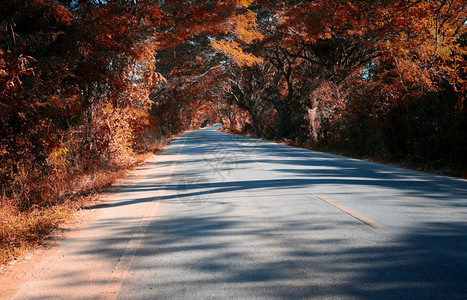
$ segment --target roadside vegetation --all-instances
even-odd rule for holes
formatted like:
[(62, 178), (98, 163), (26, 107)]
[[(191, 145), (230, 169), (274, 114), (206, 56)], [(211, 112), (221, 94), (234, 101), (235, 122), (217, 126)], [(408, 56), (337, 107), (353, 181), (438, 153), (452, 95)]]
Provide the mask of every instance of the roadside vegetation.
[(232, 132), (253, 135), (294, 145), (401, 164), (457, 176), (467, 176), (467, 142), (466, 75), (467, 9), (461, 0), (407, 1), (296, 1), (242, 0), (210, 1), (34, 0), (3, 0), (0, 9), (0, 230), (1, 261), (5, 261), (34, 244), (92, 195), (104, 189), (139, 160), (137, 156), (156, 151), (173, 134), (220, 121)]
[[(192, 4), (185, 5), (178, 1), (167, 1), (163, 5), (158, 1), (136, 1), (4, 0), (0, 6), (0, 232), (0, 261), (5, 262), (22, 250), (34, 246), (46, 234), (97, 193), (104, 190), (139, 160), (138, 156), (157, 151), (175, 132), (159, 118), (164, 112), (151, 113), (156, 96), (166, 81), (156, 69), (156, 52), (174, 45), (188, 38), (186, 31), (187, 26), (196, 28), (194, 34), (230, 16), (225, 12), (232, 10), (236, 1), (227, 2), (210, 13), (212, 6)], [(180, 15), (181, 8), (187, 11)]]
[[(27, 209), (22, 209), (16, 204), (20, 199), (2, 199), (2, 205), (0, 209), (0, 264), (4, 264), (21, 257), (24, 253), (37, 247), (51, 231), (58, 227), (60, 224), (70, 219), (76, 211), (80, 210), (92, 205), (101, 194), (109, 189), (115, 182), (124, 178), (132, 168), (154, 154), (153, 152), (140, 153), (131, 157), (132, 164), (126, 164), (106, 168), (102, 168), (98, 171), (84, 175), (74, 177), (74, 181), (66, 184), (58, 185), (56, 181), (54, 182), (55, 194), (48, 196), (52, 198), (43, 198), (42, 205), (35, 204)], [(163, 149), (169, 140), (165, 139), (160, 141), (154, 149)], [(55, 178), (47, 178), (46, 180), (57, 180), (56, 176)]]
[[(199, 95), (200, 100), (209, 99), (217, 115), (232, 132), (237, 132), (304, 147), (397, 164), (413, 168), (467, 178), (467, 109), (465, 105), (466, 88), (467, 26), (466, 21), (467, 9), (461, 1), (414, 1), (256, 1), (249, 8), (257, 16), (250, 23), (256, 34), (239, 35), (210, 43), (212, 48), (202, 53), (211, 53), (188, 61), (197, 62), (204, 80), (212, 87), (208, 96), (202, 91), (206, 88), (195, 79), (198, 74), (187, 77), (184, 64), (176, 64), (181, 71), (164, 74), (180, 74), (170, 81), (180, 80), (166, 95), (174, 99), (173, 95)], [(194, 48), (209, 44), (201, 37), (195, 42), (187, 43), (179, 48), (190, 53)], [(162, 53), (161, 61), (175, 59)], [(216, 53), (224, 54), (223, 58), (216, 57)], [(252, 44), (244, 42), (246, 35)]]

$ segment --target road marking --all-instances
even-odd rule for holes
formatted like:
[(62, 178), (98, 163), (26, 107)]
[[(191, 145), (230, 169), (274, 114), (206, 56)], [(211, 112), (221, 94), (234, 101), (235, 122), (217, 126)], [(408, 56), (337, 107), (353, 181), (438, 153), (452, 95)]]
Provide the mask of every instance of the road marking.
[(320, 199), (335, 207), (351, 216), (368, 225), (376, 229), (383, 229), (386, 227), (385, 226), (375, 221), (356, 212), (344, 206), (334, 202), (333, 200), (328, 197), (324, 196), (318, 196), (316, 197)]
[[(166, 188), (180, 159), (181, 150), (185, 147), (186, 138), (185, 138), (182, 145), (168, 171), (162, 182), (164, 182), (164, 187), (150, 204), (144, 216), (140, 220), (128, 243), (125, 247), (124, 252), (120, 257), (113, 270), (111, 276), (111, 282), (107, 285), (99, 299), (110, 300), (115, 300), (126, 278), (135, 257), (137, 250), (139, 249), (143, 239), (150, 224), (153, 220), (155, 214), (159, 208), (160, 203), (158, 199), (166, 194)], [(165, 153), (158, 157), (156, 157), (156, 161), (167, 159)]]

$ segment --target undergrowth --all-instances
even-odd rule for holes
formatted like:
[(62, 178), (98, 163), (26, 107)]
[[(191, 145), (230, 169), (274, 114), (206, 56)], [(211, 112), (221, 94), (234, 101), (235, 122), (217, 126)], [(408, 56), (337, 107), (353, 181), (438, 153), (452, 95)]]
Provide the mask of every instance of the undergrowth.
[[(70, 191), (70, 185), (64, 186), (60, 192), (61, 197), (56, 194), (54, 199), (43, 199), (42, 205), (32, 205), (29, 209), (25, 210), (15, 205), (18, 201), (1, 196), (0, 219), (0, 264), (6, 264), (21, 257), (24, 253), (35, 248), (43, 242), (46, 236), (59, 226), (62, 223), (70, 219), (75, 212), (96, 200), (99, 196), (99, 194), (109, 189), (116, 181), (125, 177), (129, 170), (133, 168), (154, 154), (154, 152), (147, 152), (140, 154), (136, 154), (132, 156), (133, 163), (119, 166), (104, 167), (90, 174), (82, 174), (73, 178), (73, 189)], [(152, 148), (156, 150), (162, 149), (167, 144), (168, 140), (163, 140)]]

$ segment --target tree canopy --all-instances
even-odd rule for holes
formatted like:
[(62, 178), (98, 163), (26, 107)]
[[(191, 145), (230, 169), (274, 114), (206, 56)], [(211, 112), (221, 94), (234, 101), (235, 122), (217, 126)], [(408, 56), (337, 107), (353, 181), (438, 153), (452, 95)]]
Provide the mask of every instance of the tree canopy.
[(78, 174), (86, 174), (105, 165), (120, 164), (129, 159), (130, 154), (148, 148), (150, 138), (170, 135), (211, 122), (223, 122), (229, 130), (297, 144), (348, 150), (358, 155), (370, 155), (385, 159), (406, 158), (418, 163), (466, 169), (467, 113), (465, 106), (466, 42), (467, 8), (462, 0), (402, 1), (377, 0), (313, 1), (226, 0), (222, 1), (126, 0), (3, 0), (0, 9), (0, 182), (3, 197), (21, 199), (20, 206), (29, 207), (51, 197), (55, 187), (44, 184), (43, 178), (61, 175), (64, 181)]

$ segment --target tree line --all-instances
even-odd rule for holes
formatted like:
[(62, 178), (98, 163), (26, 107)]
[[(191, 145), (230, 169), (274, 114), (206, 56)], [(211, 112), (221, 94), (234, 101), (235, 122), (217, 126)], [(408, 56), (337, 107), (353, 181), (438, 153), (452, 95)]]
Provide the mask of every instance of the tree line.
[[(214, 37), (199, 36), (184, 47), (206, 47), (197, 58), (202, 62), (197, 74), (182, 80), (189, 83), (185, 91), (200, 101), (211, 102), (211, 107), (219, 107), (216, 113), (232, 131), (250, 133), (260, 137), (288, 142), (292, 144), (335, 151), (361, 157), (372, 157), (380, 160), (407, 163), (412, 166), (466, 176), (467, 124), (467, 111), (464, 104), (466, 92), (466, 24), (467, 9), (462, 1), (381, 1), (259, 1), (254, 2), (248, 7), (249, 13), (242, 15), (242, 22), (236, 21), (232, 27), (238, 28)], [(196, 89), (196, 76), (202, 76), (211, 87), (209, 95), (204, 94), (206, 86)], [(177, 94), (183, 93), (177, 84)]]
[(3, 203), (12, 203), (24, 211), (36, 205), (44, 206), (70, 197), (82, 181), (90, 181), (95, 171), (105, 169), (109, 171), (132, 163), (134, 153), (150, 150), (155, 140), (166, 134), (165, 126), (156, 117), (164, 112), (150, 113), (158, 99), (151, 96), (158, 92), (167, 80), (158, 71), (156, 53), (169, 49), (201, 33), (215, 34), (221, 30), (220, 25), (234, 14), (241, 14), (244, 6), (241, 2), (228, 1), (82, 0), (4, 0), (0, 6), (0, 191)]
[(312, 147), (322, 147), (385, 159), (405, 159), (421, 164), (466, 170), (467, 117), (465, 105), (466, 7), (461, 0), (296, 1), (240, 0), (213, 1), (137, 0), (3, 0), (0, 9), (0, 170), (1, 197), (26, 210), (35, 205), (43, 205), (68, 197), (76, 185), (76, 180), (103, 168), (110, 169), (130, 164), (134, 153), (150, 150), (155, 140), (189, 129), (199, 127), (205, 120), (222, 121), (229, 130)]

